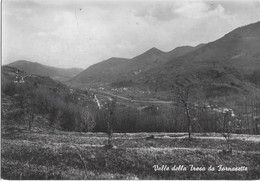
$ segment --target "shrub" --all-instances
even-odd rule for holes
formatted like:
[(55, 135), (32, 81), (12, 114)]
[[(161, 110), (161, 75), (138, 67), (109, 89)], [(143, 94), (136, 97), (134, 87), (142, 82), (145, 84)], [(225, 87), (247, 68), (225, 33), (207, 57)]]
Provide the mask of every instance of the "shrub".
[(18, 88), (16, 84), (12, 82), (9, 83), (3, 84), (2, 85), (2, 91), (7, 95), (12, 96), (18, 93)]

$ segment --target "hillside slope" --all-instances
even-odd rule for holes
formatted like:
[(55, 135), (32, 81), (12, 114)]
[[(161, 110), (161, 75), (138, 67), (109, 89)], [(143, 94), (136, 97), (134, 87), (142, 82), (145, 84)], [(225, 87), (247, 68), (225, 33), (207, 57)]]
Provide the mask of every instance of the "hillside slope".
[[(96, 104), (93, 100), (93, 93), (89, 91), (85, 91), (69, 87), (59, 81), (54, 80), (49, 77), (29, 74), (26, 72), (14, 67), (7, 66), (3, 66), (1, 74), (2, 74), (1, 90), (2, 112), (1, 118), (2, 128), (1, 126), (2, 131), (13, 127), (30, 130), (33, 129), (39, 129), (48, 131), (57, 129), (58, 130), (87, 130), (92, 122), (90, 122), (84, 126), (80, 123), (92, 120), (90, 113), (94, 117), (98, 108)], [(88, 118), (84, 117), (85, 112), (88, 114)], [(75, 122), (76, 118), (78, 122)]]
[(72, 85), (81, 85), (83, 86), (87, 84), (104, 83), (111, 84), (116, 83), (116, 84), (124, 82), (129, 82), (128, 86), (131, 86), (131, 79), (135, 78), (141, 73), (157, 67), (160, 65), (165, 63), (171, 59), (178, 57), (195, 50), (204, 45), (200, 45), (196, 47), (187, 46), (179, 47), (169, 52), (164, 52), (156, 48), (152, 48), (142, 54), (135, 57), (131, 59), (119, 58), (111, 58), (91, 66), (85, 70), (75, 77), (70, 81)]
[(117, 76), (121, 74), (126, 71), (126, 66), (128, 59), (112, 57), (113, 58), (111, 58), (100, 63), (95, 64), (86, 69), (70, 80), (70, 82), (75, 83), (80, 83), (85, 84), (83, 83), (103, 82), (108, 81), (108, 82), (117, 78)]
[(44, 65), (34, 62), (32, 62), (24, 60), (21, 60), (8, 64), (8, 66), (15, 67), (25, 71), (31, 74), (37, 75), (46, 76), (50, 77), (56, 80), (62, 81), (66, 81), (70, 79), (75, 76), (83, 70), (83, 69), (78, 68), (74, 68), (66, 69), (52, 67)]
[(194, 51), (179, 57), (174, 58), (158, 67), (145, 72), (135, 79), (134, 81), (139, 83), (141, 85), (145, 85), (153, 87), (158, 87), (162, 90), (170, 89), (177, 79), (184, 83), (201, 84), (210, 89), (221, 89), (222, 92), (231, 91), (230, 93), (236, 93), (240, 91), (250, 89), (253, 87), (259, 86), (260, 56), (260, 21), (237, 29), (227, 34), (221, 38), (213, 42), (207, 44)]

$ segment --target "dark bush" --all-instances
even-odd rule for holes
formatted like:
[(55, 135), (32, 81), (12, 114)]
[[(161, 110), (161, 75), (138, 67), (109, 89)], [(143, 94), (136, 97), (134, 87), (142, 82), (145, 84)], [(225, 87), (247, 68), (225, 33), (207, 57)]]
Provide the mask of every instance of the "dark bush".
[(2, 84), (2, 90), (6, 95), (11, 96), (12, 96), (18, 93), (19, 92), (19, 88), (15, 83), (11, 82), (10, 83)]

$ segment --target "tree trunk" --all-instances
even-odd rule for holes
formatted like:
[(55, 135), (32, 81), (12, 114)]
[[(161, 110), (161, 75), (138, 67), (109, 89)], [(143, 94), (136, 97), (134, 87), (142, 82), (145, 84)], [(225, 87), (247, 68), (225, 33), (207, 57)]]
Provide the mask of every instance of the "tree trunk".
[(188, 121), (188, 129), (189, 139), (191, 139), (192, 126), (191, 123), (190, 112), (187, 104), (185, 104), (185, 107)]
[(189, 127), (188, 131), (189, 135), (189, 139), (191, 139), (191, 130), (192, 132), (191, 128), (191, 124), (189, 122)]
[(32, 124), (34, 120), (34, 116), (32, 111), (31, 113), (31, 117), (30, 115), (28, 122), (29, 120), (28, 125), (28, 130), (31, 130)]
[(256, 117), (255, 122), (255, 134), (258, 134), (258, 119)]
[(28, 129), (30, 132), (31, 128), (31, 120), (29, 120)]
[(113, 132), (111, 124), (111, 122), (109, 119), (108, 124), (108, 145), (112, 145), (112, 136)]
[(111, 129), (109, 134), (108, 141), (108, 145), (112, 145), (112, 131)]

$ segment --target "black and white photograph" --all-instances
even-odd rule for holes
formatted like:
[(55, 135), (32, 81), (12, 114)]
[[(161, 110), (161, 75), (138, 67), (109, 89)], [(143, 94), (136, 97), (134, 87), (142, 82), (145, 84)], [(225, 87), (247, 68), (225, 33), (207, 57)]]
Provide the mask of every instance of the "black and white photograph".
[(1, 0), (1, 121), (1, 179), (6, 180), (260, 180), (260, 0)]

